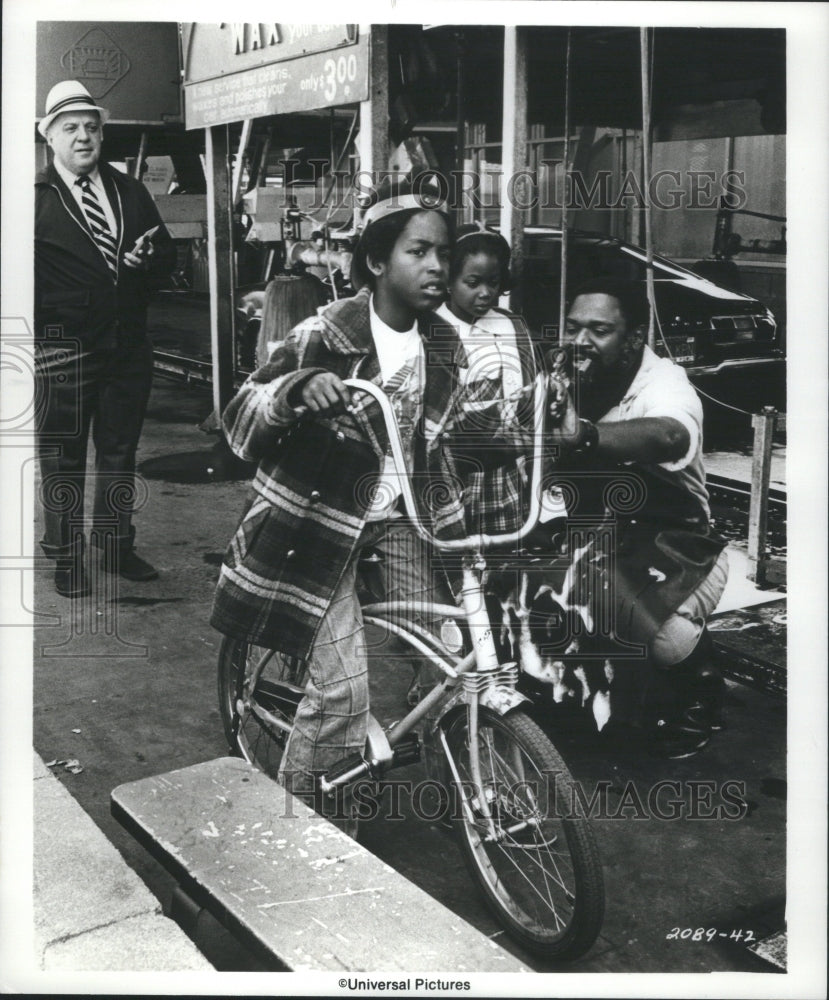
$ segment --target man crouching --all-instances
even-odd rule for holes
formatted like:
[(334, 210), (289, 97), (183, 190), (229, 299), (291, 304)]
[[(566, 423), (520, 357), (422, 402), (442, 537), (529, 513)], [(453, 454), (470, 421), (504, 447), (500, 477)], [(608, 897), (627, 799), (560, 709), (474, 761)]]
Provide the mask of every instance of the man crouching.
[[(600, 277), (578, 288), (566, 319), (565, 342), (573, 350), (575, 371), (588, 369), (566, 401), (563, 419), (550, 436), (557, 453), (556, 476), (578, 499), (568, 516), (571, 525), (600, 524), (601, 545), (594, 537), (588, 559), (580, 549), (581, 563), (591, 573), (587, 617), (594, 631), (628, 649), (631, 664), (637, 661), (632, 649), (640, 648), (638, 671), (645, 683), (636, 685), (637, 708), (657, 751), (671, 757), (686, 756), (704, 747), (719, 723), (724, 682), (711, 662), (711, 647), (704, 624), (720, 599), (728, 576), (724, 541), (712, 534), (702, 455), (702, 405), (683, 368), (658, 356), (644, 343), (649, 309), (640, 284)], [(571, 573), (569, 602), (574, 604), (577, 574)], [(570, 545), (571, 562), (578, 546)]]

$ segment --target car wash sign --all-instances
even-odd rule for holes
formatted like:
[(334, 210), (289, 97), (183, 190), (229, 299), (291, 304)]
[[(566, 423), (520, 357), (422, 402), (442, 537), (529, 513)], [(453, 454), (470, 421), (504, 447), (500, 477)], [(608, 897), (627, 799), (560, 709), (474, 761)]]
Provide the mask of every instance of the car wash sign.
[(175, 22), (125, 22), (40, 21), (37, 25), (36, 76), (36, 106), (38, 114), (42, 113), (48, 92), (59, 81), (73, 79), (82, 83), (94, 99), (109, 110), (111, 123), (152, 125), (181, 120), (181, 97), (179, 85), (179, 31)]
[(191, 23), (182, 25), (182, 46), (184, 57), (185, 124), (188, 130), (252, 118), (318, 109), (362, 101), (368, 97), (368, 38), (360, 38), (356, 25), (252, 23)]

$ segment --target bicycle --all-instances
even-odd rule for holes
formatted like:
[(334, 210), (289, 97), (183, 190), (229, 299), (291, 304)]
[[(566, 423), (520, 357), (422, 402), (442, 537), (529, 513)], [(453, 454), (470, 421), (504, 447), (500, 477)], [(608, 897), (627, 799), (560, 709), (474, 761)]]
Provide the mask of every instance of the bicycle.
[[(409, 713), (386, 731), (370, 716), (365, 753), (343, 760), (319, 779), (324, 795), (364, 778), (378, 781), (391, 770), (430, 755), (455, 806), (452, 817), (467, 865), (495, 916), (513, 938), (531, 952), (557, 962), (581, 957), (594, 943), (604, 918), (603, 875), (594, 836), (587, 819), (559, 808), (572, 800), (572, 776), (549, 738), (525, 712), (527, 697), (516, 690), (518, 665), (498, 663), (492, 628), (482, 598), (483, 551), (493, 545), (514, 545), (530, 532), (539, 519), (542, 445), (547, 394), (544, 374), (535, 381), (534, 444), (530, 508), (526, 522), (517, 532), (495, 537), (480, 535), (446, 541), (432, 537), (419, 521), (393, 410), (384, 392), (372, 383), (354, 379), (345, 383), (353, 389), (370, 393), (382, 409), (406, 507), (415, 530), (435, 548), (463, 553), (461, 607), (440, 604), (380, 602), (363, 606), (364, 621), (397, 636), (416, 656), (425, 657), (443, 676)], [(292, 724), (292, 715), (303, 695), (303, 662), (225, 636), (219, 655), (219, 700), (224, 729), (231, 750), (274, 776)], [(414, 618), (424, 612), (451, 621), (463, 617), (472, 649), (463, 656), (458, 644), (423, 628)], [(421, 739), (414, 731), (422, 723)]]

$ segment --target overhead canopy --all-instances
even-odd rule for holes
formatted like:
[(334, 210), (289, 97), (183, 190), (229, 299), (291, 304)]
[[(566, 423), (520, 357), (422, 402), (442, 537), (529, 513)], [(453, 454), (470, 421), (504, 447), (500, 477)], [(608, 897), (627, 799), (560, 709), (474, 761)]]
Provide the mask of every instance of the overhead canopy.
[[(785, 133), (786, 33), (781, 29), (653, 28), (652, 118), (655, 139)], [(463, 60), (464, 83), (463, 116), (466, 121), (488, 125), (492, 141), (500, 135), (503, 73), (503, 26), (442, 26), (426, 29), (419, 25), (393, 25), (389, 28), (391, 136), (397, 143), (421, 122), (455, 123), (458, 56)], [(635, 129), (641, 127), (641, 103), (639, 29), (631, 27), (575, 27), (571, 29), (571, 124)], [(528, 121), (543, 126), (547, 134), (559, 134), (563, 128), (565, 54), (568, 28), (559, 26), (534, 26), (528, 33)], [(268, 116), (272, 149), (308, 147), (315, 155), (329, 151), (332, 138), (339, 143), (348, 131), (355, 104), (345, 107)], [(148, 127), (147, 155), (167, 153), (177, 157), (204, 149), (201, 129), (186, 134), (183, 124)], [(106, 133), (107, 155), (114, 159), (135, 155), (134, 126), (109, 123)], [(682, 136), (676, 133), (676, 122), (682, 118), (686, 124)], [(199, 183), (200, 168), (194, 171), (191, 187)], [(253, 59), (253, 50), (232, 58)], [(447, 131), (447, 141), (454, 141), (454, 133)], [(340, 52), (354, 49), (347, 42)], [(297, 59), (316, 58), (314, 52)], [(259, 34), (267, 42), (267, 31)]]
[[(664, 127), (678, 108), (717, 102), (756, 101), (758, 124), (751, 129), (780, 135), (785, 132), (786, 35), (783, 29), (655, 28), (652, 33), (652, 119), (656, 129)], [(639, 27), (572, 27), (571, 32), (571, 121), (576, 125), (642, 128)], [(464, 118), (500, 129), (503, 28), (499, 26), (441, 26), (425, 32), (425, 37), (439, 55), (446, 50), (447, 40), (455, 37), (467, 54), (465, 59)], [(553, 129), (563, 127), (564, 69), (568, 27), (533, 26), (528, 35), (528, 122), (541, 123)], [(447, 65), (443, 75), (450, 84), (454, 81)]]
[(125, 22), (39, 21), (37, 25), (36, 118), (42, 115), (47, 94), (57, 82), (73, 78), (82, 83), (96, 101), (109, 110), (111, 124), (140, 125), (162, 125), (181, 120), (181, 97), (178, 79), (178, 26), (173, 22)]

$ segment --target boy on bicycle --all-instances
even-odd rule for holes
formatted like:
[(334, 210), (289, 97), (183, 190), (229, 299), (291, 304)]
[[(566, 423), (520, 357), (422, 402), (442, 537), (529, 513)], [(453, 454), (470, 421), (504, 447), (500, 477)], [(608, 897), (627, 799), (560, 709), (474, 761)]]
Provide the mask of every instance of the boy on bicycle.
[(367, 212), (351, 269), (358, 294), (334, 303), (296, 327), (263, 367), (252, 375), (222, 415), (228, 440), (236, 455), (258, 463), (249, 504), (225, 556), (210, 622), (223, 633), (308, 660), (310, 678), (280, 765), (280, 780), (291, 790), (308, 798), (314, 791), (314, 776), (365, 747), (369, 692), (362, 616), (356, 593), (356, 567), (361, 548), (380, 540), (401, 493), (387, 450), (387, 436), (378, 405), (360, 394), (352, 396), (342, 380), (361, 377), (385, 388), (398, 419), (422, 522), (441, 537), (465, 537), (464, 510), (453, 460), (446, 445), (455, 424), (459, 346), (456, 332), (432, 312), (445, 296), (451, 243), (449, 218), (422, 184), (418, 193), (399, 183), (379, 192)]

